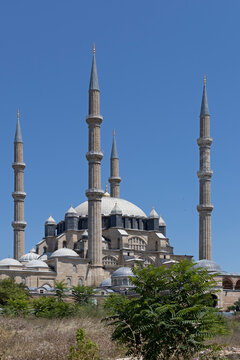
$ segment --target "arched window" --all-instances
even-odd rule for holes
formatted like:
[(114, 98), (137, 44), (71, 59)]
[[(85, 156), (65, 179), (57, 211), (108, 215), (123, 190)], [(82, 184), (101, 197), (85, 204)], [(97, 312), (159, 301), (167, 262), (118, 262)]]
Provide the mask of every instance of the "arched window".
[(63, 241), (63, 248), (66, 248), (67, 246), (67, 242), (65, 241)]
[(45, 245), (43, 248), (43, 253), (45, 254), (47, 251), (47, 247)]
[(240, 281), (239, 279), (236, 283), (235, 288), (235, 290), (240, 290)]
[(102, 261), (103, 265), (116, 265), (117, 263), (116, 257), (115, 259), (113, 256), (106, 256), (104, 257), (103, 257)]
[(22, 281), (21, 281), (24, 286), (26, 283), (26, 278), (24, 277), (22, 277)]
[(233, 284), (231, 280), (232, 279), (226, 278), (224, 278), (223, 281), (222, 285), (223, 283), (223, 289), (233, 289)]
[(70, 287), (71, 285), (71, 278), (67, 278), (67, 286)]
[(211, 296), (213, 300), (213, 307), (215, 308), (216, 307), (218, 303), (218, 299), (216, 295), (215, 294), (211, 294)]
[(128, 240), (128, 242), (129, 248), (135, 250), (140, 250), (145, 251), (146, 249), (146, 242), (142, 239), (137, 237), (133, 237)]
[(78, 279), (78, 283), (81, 287), (83, 284), (82, 278), (80, 278)]
[(77, 273), (75, 272), (77, 272), (77, 268), (76, 264), (73, 264), (73, 272)]

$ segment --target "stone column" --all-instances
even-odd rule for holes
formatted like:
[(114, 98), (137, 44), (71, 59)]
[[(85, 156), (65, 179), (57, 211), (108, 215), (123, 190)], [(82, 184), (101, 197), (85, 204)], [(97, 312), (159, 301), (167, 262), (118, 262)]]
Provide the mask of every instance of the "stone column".
[(212, 260), (211, 247), (211, 213), (213, 209), (213, 205), (211, 203), (211, 188), (210, 190), (211, 179), (213, 172), (210, 168), (210, 149), (212, 142), (212, 138), (210, 138), (210, 119), (208, 107), (206, 88), (206, 79), (204, 76), (204, 84), (202, 101), (200, 117), (200, 136), (197, 141), (199, 147), (200, 155), (200, 169), (197, 174), (199, 179), (199, 204), (197, 207), (199, 214), (199, 260), (203, 259)]
[(24, 234), (24, 230), (26, 226), (26, 222), (24, 220), (24, 201), (26, 194), (24, 191), (24, 174), (25, 164), (23, 161), (23, 144), (20, 126), (19, 115), (19, 109), (17, 115), (17, 123), (14, 144), (14, 161), (12, 165), (14, 172), (14, 191), (12, 194), (14, 201), (14, 221), (12, 222), (12, 226), (14, 230), (14, 258), (18, 259), (25, 254)]

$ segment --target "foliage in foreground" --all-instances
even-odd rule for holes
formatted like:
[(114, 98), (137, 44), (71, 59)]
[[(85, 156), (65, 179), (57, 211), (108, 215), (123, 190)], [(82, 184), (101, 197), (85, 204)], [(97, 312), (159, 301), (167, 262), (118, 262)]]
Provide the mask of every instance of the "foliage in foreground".
[(18, 299), (18, 298), (27, 300), (29, 298), (29, 294), (25, 285), (21, 284), (17, 284), (13, 278), (9, 277), (0, 281), (0, 305), (7, 305), (8, 301), (11, 299)]
[(79, 286), (73, 286), (72, 289), (72, 295), (73, 297), (75, 302), (81, 305), (89, 303), (94, 294), (94, 290), (86, 286), (82, 285), (77, 285)]
[(210, 349), (215, 345), (205, 345), (205, 341), (219, 334), (223, 334), (225, 330), (223, 319), (213, 307), (212, 297), (214, 284), (213, 277), (204, 269), (194, 268), (192, 262), (183, 261), (172, 266), (168, 269), (164, 266), (155, 268), (152, 264), (145, 268), (139, 267), (133, 270), (135, 276), (131, 280), (135, 287), (139, 297), (129, 300), (124, 297), (114, 295), (108, 298), (105, 305), (109, 310), (110, 315), (106, 320), (113, 328), (112, 339), (126, 345), (128, 349), (127, 355), (141, 356), (144, 360), (177, 359), (192, 359), (195, 354), (206, 348)]
[(69, 351), (68, 360), (101, 360), (99, 356), (99, 349), (98, 345), (90, 340), (85, 339), (85, 331), (81, 328), (77, 330), (76, 335), (76, 344), (75, 346), (71, 346)]

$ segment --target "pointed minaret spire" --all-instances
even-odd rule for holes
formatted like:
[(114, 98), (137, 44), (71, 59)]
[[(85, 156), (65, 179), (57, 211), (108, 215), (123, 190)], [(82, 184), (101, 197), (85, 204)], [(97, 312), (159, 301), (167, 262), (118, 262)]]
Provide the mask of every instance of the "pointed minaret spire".
[(22, 143), (23, 141), (22, 142), (22, 137), (20, 125), (19, 116), (19, 109), (17, 109), (17, 122), (15, 136), (14, 142), (17, 143)]
[(110, 163), (111, 175), (109, 179), (109, 181), (111, 189), (110, 194), (111, 192), (111, 197), (119, 198), (119, 187), (121, 180), (121, 179), (119, 176), (119, 157), (118, 155), (116, 142), (115, 135), (115, 130), (113, 130), (113, 139), (111, 155)]
[(113, 158), (119, 159), (117, 148), (115, 136), (115, 128), (113, 131), (113, 139), (112, 148), (111, 155), (111, 159), (115, 159)]
[(207, 98), (206, 83), (206, 75), (204, 75), (204, 83), (202, 99), (201, 108), (200, 116), (210, 115), (209, 114), (208, 102)]
[(19, 108), (17, 114), (17, 124), (14, 142), (14, 161), (12, 165), (14, 172), (14, 191), (12, 194), (14, 201), (14, 221), (12, 222), (12, 226), (14, 230), (14, 258), (18, 259), (25, 254), (24, 243), (24, 230), (26, 226), (26, 222), (24, 220), (24, 201), (26, 194), (24, 191), (24, 172), (25, 164), (23, 161), (23, 145), (19, 119)]
[(98, 90), (99, 92), (99, 85), (97, 71), (95, 55), (95, 44), (93, 44), (93, 55), (92, 66), (90, 79), (89, 90)]
[(199, 260), (203, 259), (212, 260), (211, 249), (211, 213), (213, 209), (213, 205), (211, 203), (211, 190), (210, 186), (213, 173), (210, 166), (210, 150), (212, 142), (212, 138), (210, 136), (210, 118), (208, 108), (207, 96), (206, 91), (206, 78), (204, 75), (204, 84), (202, 101), (200, 117), (200, 136), (197, 141), (199, 147), (200, 155), (200, 168), (197, 174), (199, 179), (199, 204), (197, 207), (199, 214)]

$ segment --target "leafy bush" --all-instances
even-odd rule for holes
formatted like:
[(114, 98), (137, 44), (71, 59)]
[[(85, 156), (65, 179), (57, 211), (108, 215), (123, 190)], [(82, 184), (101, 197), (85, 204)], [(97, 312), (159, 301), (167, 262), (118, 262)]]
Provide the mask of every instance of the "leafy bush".
[(7, 305), (4, 308), (4, 313), (8, 315), (19, 316), (25, 316), (29, 314), (30, 308), (29, 300), (24, 296), (20, 296), (16, 298), (11, 298), (7, 301)]
[(81, 328), (77, 330), (76, 335), (76, 344), (75, 346), (71, 346), (69, 350), (68, 360), (101, 360), (99, 356), (99, 349), (98, 345), (90, 340), (85, 339), (85, 331)]
[(29, 298), (29, 294), (25, 285), (21, 284), (17, 284), (14, 279), (10, 277), (2, 280), (0, 280), (0, 305), (7, 305), (9, 299), (16, 299), (18, 298), (23, 299), (23, 298), (27, 299)]
[(73, 286), (72, 289), (72, 294), (75, 302), (76, 302), (81, 305), (86, 304), (90, 302), (90, 300), (94, 294), (94, 290), (86, 286), (82, 285), (77, 285), (79, 286)]
[(59, 281), (61, 282), (56, 281), (55, 284), (55, 293), (57, 297), (58, 301), (63, 301), (63, 299), (66, 295), (65, 293), (68, 289), (66, 283), (65, 285), (64, 281)]
[(74, 311), (74, 309), (73, 304), (62, 301), (58, 301), (56, 298), (43, 296), (41, 297), (33, 300), (34, 315), (35, 313), (36, 317), (39, 317), (55, 318), (60, 318), (72, 315)]
[(213, 307), (212, 297), (214, 285), (213, 277), (204, 269), (194, 268), (192, 262), (183, 261), (172, 266), (168, 270), (165, 266), (155, 268), (152, 264), (145, 268), (139, 267), (133, 270), (135, 277), (130, 278), (139, 297), (130, 300), (113, 297), (109, 298), (105, 304), (109, 309), (110, 316), (105, 320), (114, 328), (112, 338), (127, 346), (129, 355), (140, 356), (145, 360), (175, 359), (192, 359), (194, 354), (207, 348), (211, 349), (214, 345), (205, 345), (205, 340), (209, 339), (218, 334), (223, 334), (225, 329), (223, 317), (218, 314), (218, 310)]

